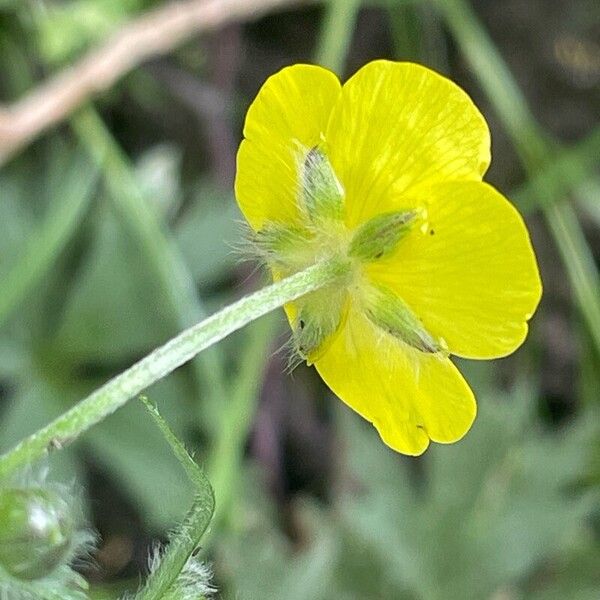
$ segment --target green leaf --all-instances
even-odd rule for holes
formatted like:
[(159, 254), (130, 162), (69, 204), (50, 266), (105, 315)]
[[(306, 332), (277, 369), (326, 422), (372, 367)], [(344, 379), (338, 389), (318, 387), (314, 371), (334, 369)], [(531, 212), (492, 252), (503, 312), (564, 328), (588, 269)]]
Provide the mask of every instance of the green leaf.
[[(464, 440), (452, 446), (433, 446), (424, 458), (425, 484), (420, 494), (408, 495), (404, 488), (410, 483), (391, 471), (383, 471), (378, 460), (365, 465), (366, 452), (358, 446), (352, 454), (360, 453), (360, 470), (352, 471), (368, 490), (362, 498), (345, 501), (345, 521), (387, 568), (387, 576), (425, 598), (456, 597), (489, 597), (502, 588), (515, 586), (539, 564), (565, 550), (565, 541), (580, 532), (592, 508), (593, 496), (590, 492), (574, 493), (567, 490), (583, 475), (582, 452), (598, 432), (590, 414), (556, 436), (542, 430), (533, 422), (531, 389), (524, 388), (510, 397), (488, 397), (481, 400), (478, 420)], [(348, 433), (355, 445), (359, 432), (355, 429)]]
[[(598, 434), (597, 414), (589, 409), (570, 425), (554, 433), (542, 429), (535, 421), (535, 390), (522, 384), (511, 394), (488, 394), (480, 399), (478, 420), (463, 441), (452, 445), (433, 445), (421, 460), (398, 456), (382, 444), (376, 430), (347, 409), (340, 408), (340, 433), (346, 449), (345, 460), (339, 466), (338, 493), (331, 506), (313, 506), (309, 513), (291, 504), (286, 510), (303, 545), (296, 550), (277, 526), (276, 511), (248, 482), (233, 533), (222, 539), (217, 568), (229, 577), (228, 591), (233, 595), (266, 600), (295, 596), (319, 599), (374, 600), (385, 598), (420, 600), (490, 598), (510, 590), (515, 598), (528, 597), (528, 589), (555, 599), (570, 580), (574, 597), (587, 598), (598, 576), (594, 559), (584, 562), (576, 578), (564, 578), (552, 572), (552, 564), (572, 564), (573, 540), (588, 548), (582, 541), (591, 535), (587, 521), (598, 499), (594, 490), (573, 487), (586, 472), (586, 452)], [(539, 568), (547, 564), (550, 572), (539, 578)], [(310, 569), (314, 577), (308, 581), (302, 576)], [(257, 479), (257, 474), (249, 474), (250, 482)]]
[(20, 250), (14, 262), (3, 277), (3, 285), (0, 289), (0, 325), (47, 273), (60, 253), (74, 234), (90, 201), (96, 178), (96, 170), (84, 159), (74, 157), (73, 163), (61, 182), (51, 194), (50, 206), (41, 223), (32, 228), (30, 224), (27, 233), (22, 239), (28, 240), (24, 248), (22, 241), (11, 240), (12, 236), (23, 228), (15, 223), (8, 223), (11, 233), (9, 251)]

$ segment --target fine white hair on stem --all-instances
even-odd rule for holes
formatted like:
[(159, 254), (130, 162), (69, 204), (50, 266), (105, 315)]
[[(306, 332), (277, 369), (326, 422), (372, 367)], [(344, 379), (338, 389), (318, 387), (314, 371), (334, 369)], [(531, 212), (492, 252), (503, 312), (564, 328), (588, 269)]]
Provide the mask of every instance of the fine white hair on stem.
[(286, 366), (284, 370), (287, 375), (291, 375), (296, 368), (302, 364), (306, 360), (300, 354), (296, 347), (296, 344), (292, 335), (288, 340), (284, 348), (287, 354)]
[(230, 242), (229, 246), (232, 252), (236, 257), (238, 263), (245, 263), (249, 262), (258, 263), (259, 267), (267, 267), (267, 262), (265, 253), (255, 241), (256, 234), (246, 221), (237, 220), (236, 223), (239, 233), (238, 242)]
[[(213, 597), (216, 592), (216, 588), (212, 584), (213, 573), (211, 567), (194, 556), (191, 556), (163, 599), (164, 600), (199, 600), (199, 598), (209, 599)], [(163, 556), (164, 548), (157, 543), (151, 551), (148, 557), (148, 568), (150, 573), (154, 573), (158, 571)], [(122, 600), (128, 600), (136, 596), (127, 596)]]

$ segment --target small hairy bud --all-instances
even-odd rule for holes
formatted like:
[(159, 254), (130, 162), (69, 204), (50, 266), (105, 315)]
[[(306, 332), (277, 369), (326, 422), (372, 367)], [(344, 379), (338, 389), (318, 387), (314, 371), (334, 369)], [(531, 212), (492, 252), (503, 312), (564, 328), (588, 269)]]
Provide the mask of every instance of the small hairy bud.
[(35, 580), (47, 576), (68, 557), (74, 536), (74, 524), (67, 504), (63, 498), (53, 491), (41, 488), (0, 489), (0, 567), (14, 577), (23, 580)]

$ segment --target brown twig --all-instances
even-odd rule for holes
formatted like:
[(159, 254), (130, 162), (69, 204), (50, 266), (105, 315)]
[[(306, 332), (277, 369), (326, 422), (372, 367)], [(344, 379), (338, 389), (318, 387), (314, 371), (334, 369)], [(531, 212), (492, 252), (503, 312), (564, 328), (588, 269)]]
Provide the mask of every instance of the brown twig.
[(82, 58), (79, 62), (59, 73), (27, 94), (24, 98), (9, 106), (0, 106), (0, 164), (45, 130), (66, 118), (80, 105), (95, 94), (108, 89), (125, 74), (151, 57), (166, 53), (194, 34), (203, 31), (213, 30), (235, 21), (254, 19), (271, 10), (310, 2), (313, 0), (183, 0), (166, 5), (144, 15), (126, 25), (101, 46)]

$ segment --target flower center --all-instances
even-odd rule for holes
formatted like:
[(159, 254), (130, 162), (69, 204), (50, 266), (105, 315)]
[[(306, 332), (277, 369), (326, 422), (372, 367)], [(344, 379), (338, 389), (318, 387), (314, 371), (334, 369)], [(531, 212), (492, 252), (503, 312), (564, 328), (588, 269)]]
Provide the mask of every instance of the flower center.
[(299, 188), (297, 196), (299, 218), (293, 223), (268, 223), (255, 235), (254, 242), (259, 256), (280, 276), (289, 276), (318, 262), (335, 259), (347, 261), (348, 268), (347, 277), (301, 298), (294, 303), (292, 325), (296, 350), (310, 365), (324, 353), (342, 325), (351, 303), (359, 307), (369, 320), (386, 334), (424, 353), (445, 352), (443, 342), (434, 338), (402, 299), (390, 290), (367, 277), (364, 267), (369, 263), (383, 259), (396, 251), (404, 238), (415, 230), (419, 231), (423, 221), (424, 211), (420, 209), (406, 209), (378, 214), (354, 229), (348, 228), (345, 223), (345, 192), (325, 151), (317, 146), (304, 153), (299, 165)]

